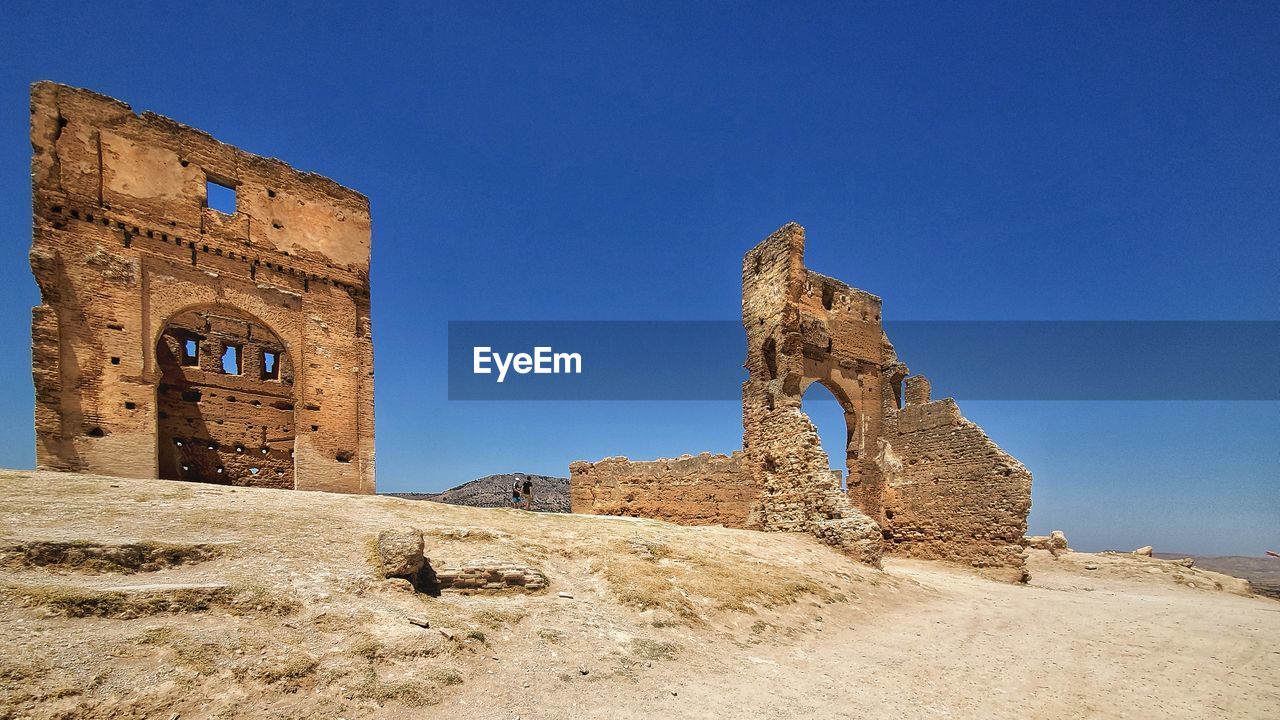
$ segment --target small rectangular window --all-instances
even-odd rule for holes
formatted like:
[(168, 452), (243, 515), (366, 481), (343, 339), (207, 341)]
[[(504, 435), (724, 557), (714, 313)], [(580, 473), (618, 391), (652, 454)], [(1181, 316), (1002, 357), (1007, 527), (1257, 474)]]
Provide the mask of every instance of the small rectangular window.
[(279, 378), (279, 356), (277, 352), (271, 351), (263, 351), (262, 379), (274, 380)]
[(236, 191), (232, 183), (219, 181), (207, 176), (206, 188), (207, 192), (206, 207), (227, 215), (234, 215), (237, 211), (237, 202)]
[(226, 345), (221, 358), (223, 373), (235, 375), (239, 375), (241, 371), (241, 347), (236, 345)]
[(194, 339), (188, 339), (183, 342), (183, 350), (182, 365), (189, 366), (196, 366), (199, 364), (198, 353), (198, 341)]

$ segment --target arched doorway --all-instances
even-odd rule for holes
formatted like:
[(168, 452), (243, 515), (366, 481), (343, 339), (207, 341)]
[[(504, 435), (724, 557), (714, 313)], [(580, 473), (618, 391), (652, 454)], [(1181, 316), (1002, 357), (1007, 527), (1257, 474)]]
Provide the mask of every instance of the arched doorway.
[(821, 445), (828, 458), (833, 475), (839, 474), (838, 488), (843, 492), (847, 492), (850, 472), (856, 472), (856, 457), (854, 453), (856, 418), (854, 410), (846, 403), (842, 402), (836, 394), (820, 381), (811, 381), (804, 390), (801, 401), (801, 409), (817, 429)]
[(215, 305), (186, 309), (170, 318), (157, 341), (156, 358), (161, 377), (157, 389), (157, 426), (159, 477), (166, 479), (281, 488), (294, 488), (294, 374), (290, 356), (279, 336), (259, 320), (231, 306)]

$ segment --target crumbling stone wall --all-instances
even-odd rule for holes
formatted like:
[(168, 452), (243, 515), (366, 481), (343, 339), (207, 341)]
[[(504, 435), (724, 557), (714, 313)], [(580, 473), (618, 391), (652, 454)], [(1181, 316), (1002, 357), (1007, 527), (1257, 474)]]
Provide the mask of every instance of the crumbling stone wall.
[[(36, 393), (37, 464), (40, 468), (290, 488), (370, 493), (374, 491), (373, 376), (369, 285), (370, 221), (367, 198), (327, 179), (220, 143), (202, 132), (149, 112), (137, 115), (124, 103), (81, 89), (41, 81), (31, 91), (33, 240), (29, 259), (43, 299), (33, 312), (33, 375)], [(236, 207), (229, 214), (207, 207), (209, 183), (233, 189)]]
[(893, 552), (907, 556), (963, 562), (1011, 580), (1024, 580), (1024, 538), (1030, 506), (1031, 475), (1023, 465), (992, 442), (979, 427), (964, 417), (953, 399), (930, 401), (928, 383), (921, 375), (908, 379), (906, 405), (890, 412), (887, 431), (877, 458), (884, 478), (878, 518)]
[(595, 462), (575, 462), (570, 465), (570, 500), (574, 512), (652, 518), (688, 525), (718, 524), (728, 527), (746, 527), (758, 492), (755, 480), (745, 469), (742, 452), (728, 456), (704, 454), (651, 461), (631, 461), (624, 457), (614, 457)]
[[(803, 265), (803, 230), (793, 223), (778, 230), (746, 254), (743, 265), (743, 321), (747, 337), (747, 379), (743, 387), (744, 450), (750, 474), (760, 483), (761, 491), (753, 510), (753, 525), (766, 530), (810, 532), (870, 564), (878, 565), (882, 549), (879, 528), (842, 493), (812, 422), (800, 408), (804, 390), (811, 382), (821, 382), (841, 401), (849, 424), (846, 452), (853, 468), (863, 444), (879, 430), (878, 418), (868, 408), (878, 403), (878, 366), (866, 360), (869, 355), (879, 358), (882, 341), (878, 298), (806, 270)], [(848, 321), (840, 325), (823, 322), (828, 314)], [(857, 474), (851, 469), (848, 484), (857, 485)], [(877, 403), (868, 402), (873, 393)]]
[[(931, 401), (928, 379), (910, 374), (883, 331), (880, 298), (803, 267), (804, 229), (793, 223), (779, 229), (745, 254), (743, 269), (743, 321), (746, 332), (748, 380), (743, 385), (744, 445), (739, 486), (755, 493), (743, 526), (765, 530), (809, 532), (870, 564), (878, 564), (882, 552), (962, 562), (1010, 579), (1025, 579), (1023, 542), (1030, 503), (1031, 474), (962, 415), (953, 400)], [(636, 463), (614, 458), (572, 475), (573, 512), (619, 513), (618, 495), (630, 492), (642, 501), (625, 505), (626, 512), (687, 523), (681, 507), (697, 474), (677, 477), (657, 470), (671, 461)], [(811, 421), (801, 409), (802, 396), (814, 382), (828, 388), (841, 405), (847, 425), (842, 457), (828, 458)], [(832, 460), (847, 470), (845, 491), (831, 470)]]

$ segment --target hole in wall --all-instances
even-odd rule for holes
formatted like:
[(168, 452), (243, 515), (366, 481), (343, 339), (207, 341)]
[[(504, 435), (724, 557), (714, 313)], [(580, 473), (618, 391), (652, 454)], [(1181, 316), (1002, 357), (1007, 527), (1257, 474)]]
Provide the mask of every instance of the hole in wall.
[(199, 349), (199, 342), (195, 339), (186, 339), (182, 345), (182, 353), (181, 364), (185, 366), (197, 366), (199, 363), (198, 355)]
[(822, 304), (825, 310), (832, 310), (834, 299), (834, 287), (828, 284), (824, 284), (822, 291)]
[(234, 215), (237, 211), (237, 195), (234, 182), (206, 177), (206, 207), (226, 215)]
[(269, 380), (279, 379), (279, 356), (277, 352), (271, 351), (263, 351), (262, 356), (262, 371), (261, 375), (262, 379)]
[(221, 365), (224, 373), (232, 375), (237, 375), (241, 374), (241, 356), (242, 348), (238, 345), (225, 345), (221, 358)]
[(768, 375), (768, 379), (772, 380), (777, 378), (777, 352), (776, 341), (771, 337), (765, 340), (762, 346), (762, 353)]
[(336, 453), (335, 458), (337, 462), (344, 463), (349, 463), (353, 456), (353, 452), (344, 450)]
[(817, 429), (820, 445), (827, 456), (829, 468), (834, 474), (839, 473), (838, 485), (842, 491), (847, 489), (847, 482), (849, 455), (848, 447), (852, 439), (852, 431), (846, 418), (845, 409), (831, 390), (819, 382), (812, 382), (806, 390), (801, 401), (801, 409)]
[(181, 400), (188, 402), (199, 402), (201, 398), (201, 393), (197, 390), (188, 390), (181, 393)]
[(114, 356), (110, 358), (110, 361), (112, 365), (119, 365), (121, 361), (121, 357), (114, 357)]
[(136, 403), (129, 401), (125, 401), (124, 406), (126, 409), (131, 410), (136, 409)]
[(89, 430), (86, 434), (91, 437), (99, 438), (104, 437), (105, 433), (101, 427), (97, 427), (95, 426)]

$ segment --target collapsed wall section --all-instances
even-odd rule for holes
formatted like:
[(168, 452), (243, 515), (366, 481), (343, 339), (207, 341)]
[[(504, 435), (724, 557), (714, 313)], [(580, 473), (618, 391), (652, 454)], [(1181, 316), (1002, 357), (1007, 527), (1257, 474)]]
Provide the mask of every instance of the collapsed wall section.
[(759, 490), (753, 479), (745, 470), (741, 452), (728, 455), (705, 454), (650, 461), (631, 461), (624, 457), (612, 457), (596, 462), (575, 462), (570, 465), (570, 487), (571, 511), (575, 513), (644, 517), (691, 525), (722, 525), (728, 527), (746, 527)]
[[(637, 515), (687, 523), (713, 522), (762, 530), (808, 532), (869, 564), (878, 565), (882, 552), (965, 563), (1002, 578), (1025, 581), (1023, 541), (1030, 504), (1031, 474), (962, 415), (953, 400), (931, 401), (928, 379), (908, 374), (883, 329), (880, 298), (804, 267), (804, 229), (793, 223), (779, 229), (746, 253), (743, 265), (743, 324), (746, 332), (748, 380), (743, 385), (744, 451), (733, 456), (733, 513), (719, 515), (688, 498), (712, 501), (724, 478), (692, 464), (669, 466), (670, 460), (634, 464), (624, 458), (571, 465), (573, 512)], [(841, 406), (846, 424), (845, 443), (828, 457), (810, 420), (800, 407), (804, 394), (815, 382), (827, 388)], [(831, 466), (844, 467), (849, 481), (843, 492)]]
[[(846, 401), (846, 417), (866, 414), (860, 402), (866, 390), (857, 384), (859, 376), (878, 377), (860, 364), (858, 355), (864, 346), (879, 353), (878, 299), (866, 294), (854, 295), (845, 285), (837, 304), (835, 284), (821, 283), (803, 267), (804, 230), (792, 222), (777, 231), (746, 254), (743, 265), (743, 322), (747, 338), (747, 379), (743, 387), (744, 451), (749, 472), (762, 488), (753, 510), (753, 524), (765, 530), (808, 532), (869, 564), (879, 565), (882, 548), (880, 530), (873, 521), (851, 504), (831, 473), (831, 462), (821, 445), (816, 429), (800, 408), (804, 387), (819, 379)], [(860, 324), (850, 325), (841, 341), (841, 353), (833, 357), (837, 337), (814, 321), (810, 307), (815, 305), (850, 313)], [(847, 453), (856, 453), (859, 434), (851, 431)], [(865, 315), (873, 307), (874, 316)]]
[(927, 381), (920, 376), (908, 378), (906, 404), (889, 418), (887, 432), (876, 460), (884, 476), (880, 521), (891, 552), (905, 556), (961, 562), (1010, 580), (1025, 580), (1024, 540), (1031, 500), (1031, 473), (1017, 460), (997, 446), (977, 425), (964, 418), (953, 399), (930, 401)]
[[(31, 89), (33, 235), (30, 263), (41, 292), (41, 305), (33, 310), (32, 337), (38, 467), (144, 478), (171, 472), (186, 480), (365, 493), (374, 492), (373, 377), (369, 282), (370, 218), (367, 198), (328, 179), (222, 144), (205, 133), (152, 113), (135, 114), (127, 104), (84, 90), (41, 81)], [(267, 457), (268, 463), (232, 462), (237, 445)], [(188, 361), (177, 357), (180, 338), (204, 344)], [(219, 190), (231, 196), (230, 207), (210, 207), (209, 196)]]

